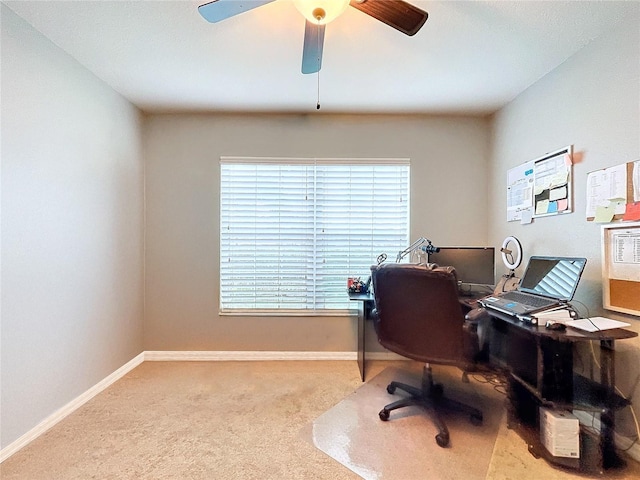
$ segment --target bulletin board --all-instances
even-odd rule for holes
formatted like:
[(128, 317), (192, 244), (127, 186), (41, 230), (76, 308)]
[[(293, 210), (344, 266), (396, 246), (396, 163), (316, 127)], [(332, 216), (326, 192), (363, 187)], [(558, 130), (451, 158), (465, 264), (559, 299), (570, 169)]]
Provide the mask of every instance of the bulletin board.
[(603, 307), (610, 310), (640, 316), (640, 222), (611, 224), (602, 226), (602, 263)]
[(640, 221), (640, 160), (613, 166), (588, 173), (587, 178), (587, 201), (586, 214), (587, 220), (602, 223), (618, 220)]
[(572, 145), (571, 145), (552, 152), (508, 170), (507, 175), (507, 221), (521, 221), (521, 223), (530, 223), (532, 218), (568, 213), (572, 213)]
[(543, 156), (533, 161), (534, 190), (533, 207), (533, 218), (539, 217), (563, 214), (572, 212), (572, 146), (568, 146)]

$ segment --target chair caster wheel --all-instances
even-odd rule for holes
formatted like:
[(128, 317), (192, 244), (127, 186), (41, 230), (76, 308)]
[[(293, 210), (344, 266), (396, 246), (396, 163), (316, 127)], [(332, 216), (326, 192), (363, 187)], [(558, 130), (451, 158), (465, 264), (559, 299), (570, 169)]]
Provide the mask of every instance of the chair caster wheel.
[(389, 384), (386, 389), (389, 394), (394, 394), (396, 390), (396, 387), (391, 384)]
[(480, 414), (471, 414), (470, 419), (472, 425), (477, 426), (481, 425), (483, 422), (483, 416), (480, 412)]
[(441, 433), (440, 433), (435, 436), (435, 437), (437, 445), (443, 448), (449, 445), (449, 436)]
[(387, 421), (389, 418), (390, 414), (388, 410), (384, 409), (379, 412), (379, 416), (382, 421)]

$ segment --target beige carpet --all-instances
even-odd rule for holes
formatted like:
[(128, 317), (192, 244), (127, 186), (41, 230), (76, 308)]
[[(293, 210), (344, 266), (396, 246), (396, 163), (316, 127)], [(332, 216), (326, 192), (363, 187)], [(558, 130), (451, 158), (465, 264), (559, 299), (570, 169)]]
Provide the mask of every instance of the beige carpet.
[[(536, 459), (528, 453), (526, 444), (501, 420), (493, 454), (488, 447), (493, 441), (493, 415), (503, 415), (503, 408), (485, 410), (485, 426), (475, 427), (464, 418), (450, 418), (452, 448), (444, 450), (434, 444), (435, 429), (423, 415), (395, 414), (387, 424), (378, 420), (377, 412), (392, 396), (383, 391), (379, 400), (370, 399), (366, 412), (341, 417), (345, 428), (335, 430), (335, 436), (325, 437), (326, 454), (309, 441), (314, 430), (318, 437), (325, 436), (333, 414), (368, 391), (386, 380), (379, 374), (389, 367), (419, 371), (420, 366), (411, 362), (367, 362), (368, 384), (362, 385), (355, 362), (287, 362), (145, 362), (0, 465), (0, 479), (5, 480), (119, 480), (123, 479), (228, 480), (358, 480), (353, 464), (359, 461), (358, 473), (367, 478), (402, 480), (431, 480), (441, 478), (503, 480), (566, 480), (584, 477), (552, 468), (543, 459)], [(445, 382), (445, 392), (474, 387), (468, 395), (493, 405), (502, 401), (502, 395), (489, 392), (485, 398), (485, 385), (464, 386), (457, 375)], [(640, 463), (632, 462), (624, 472), (607, 472), (606, 477), (627, 480), (640, 478)], [(406, 472), (404, 465), (417, 457), (440, 466), (422, 466), (418, 472)], [(371, 445), (367, 455), (354, 456), (349, 444), (364, 445)], [(464, 455), (476, 456), (476, 470), (469, 473)], [(359, 431), (358, 426), (368, 424), (379, 430), (372, 436), (370, 428)], [(393, 456), (381, 452), (383, 446), (392, 448)], [(482, 455), (468, 449), (472, 446), (482, 449)], [(300, 431), (305, 431), (307, 441), (300, 437)]]
[(298, 437), (300, 429), (350, 393), (361, 384), (355, 362), (145, 362), (50, 430), (0, 465), (0, 479), (5, 480), (75, 480), (98, 479), (193, 480), (338, 479), (353, 480), (357, 476)]
[(419, 386), (422, 372), (420, 364), (412, 364), (398, 368), (388, 368), (314, 421), (303, 433), (305, 438), (327, 454), (367, 480), (415, 479), (444, 480), (455, 479), (482, 480), (486, 478), (503, 411), (504, 395), (497, 392), (491, 385), (478, 383), (472, 379), (470, 383), (462, 383), (460, 370), (449, 367), (433, 366), (435, 380), (443, 383), (446, 395), (452, 398), (477, 407), (483, 411), (484, 421), (481, 426), (472, 426), (467, 415), (450, 412), (442, 415), (450, 431), (451, 442), (449, 448), (442, 448), (437, 445), (434, 438), (438, 431), (421, 407), (408, 407), (392, 412), (389, 422), (379, 420), (378, 413), (384, 405), (400, 398), (403, 394), (399, 390), (393, 395), (387, 394), (386, 387), (392, 379)]

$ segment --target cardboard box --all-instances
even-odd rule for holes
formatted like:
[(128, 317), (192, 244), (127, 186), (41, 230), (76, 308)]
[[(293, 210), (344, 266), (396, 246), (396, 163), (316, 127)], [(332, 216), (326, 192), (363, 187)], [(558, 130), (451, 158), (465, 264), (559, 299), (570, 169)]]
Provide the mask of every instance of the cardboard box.
[(540, 407), (540, 437), (543, 444), (552, 455), (560, 457), (580, 458), (580, 430), (578, 418), (568, 411), (560, 410), (554, 410), (543, 407)]

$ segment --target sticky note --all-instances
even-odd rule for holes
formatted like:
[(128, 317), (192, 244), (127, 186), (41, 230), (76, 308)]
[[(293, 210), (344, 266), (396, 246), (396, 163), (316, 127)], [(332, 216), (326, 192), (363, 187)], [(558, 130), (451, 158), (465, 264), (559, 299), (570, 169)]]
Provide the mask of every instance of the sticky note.
[(622, 220), (628, 220), (635, 221), (640, 220), (640, 202), (636, 202), (634, 203), (630, 203), (626, 205), (626, 209)]
[(557, 205), (557, 211), (560, 212), (564, 211), (568, 209), (568, 200), (569, 199), (566, 198), (558, 200)]
[(595, 222), (600, 223), (606, 223), (610, 222), (613, 218), (616, 209), (612, 206), (597, 206), (595, 214)]
[(548, 213), (549, 201), (550, 200), (543, 200), (536, 203), (536, 214), (539, 215)]
[(568, 178), (568, 172), (564, 171), (566, 172), (561, 172), (557, 173), (552, 177), (550, 185), (551, 188), (566, 184), (567, 184)]
[(553, 201), (568, 197), (567, 196), (567, 187), (566, 185), (561, 187), (553, 189), (550, 192), (550, 196), (548, 200)]
[(531, 208), (527, 208), (521, 212), (521, 224), (528, 224), (532, 223), (532, 213), (533, 213)]
[(547, 212), (550, 213), (557, 213), (558, 209), (558, 205), (557, 201), (550, 201), (549, 204)]
[(564, 162), (567, 167), (570, 167), (572, 164), (572, 157), (567, 152), (564, 156)]

